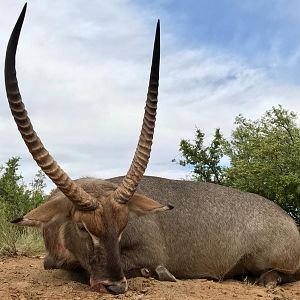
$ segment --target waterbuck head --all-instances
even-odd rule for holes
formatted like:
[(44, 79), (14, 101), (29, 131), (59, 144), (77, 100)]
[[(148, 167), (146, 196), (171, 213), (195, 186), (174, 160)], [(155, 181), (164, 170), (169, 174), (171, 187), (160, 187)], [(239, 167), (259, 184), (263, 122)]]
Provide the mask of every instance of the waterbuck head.
[(63, 226), (58, 232), (64, 236), (64, 242), (79, 262), (90, 274), (91, 286), (101, 291), (106, 289), (115, 294), (126, 292), (127, 284), (120, 262), (119, 240), (128, 220), (129, 212), (140, 215), (167, 210), (172, 206), (164, 206), (154, 200), (135, 193), (138, 185), (145, 171), (150, 155), (156, 115), (159, 74), (160, 48), (160, 28), (158, 20), (156, 31), (149, 84), (142, 128), (135, 154), (128, 172), (119, 186), (115, 186), (105, 181), (97, 181), (97, 187), (92, 190), (73, 180), (60, 167), (46, 149), (34, 130), (22, 100), (17, 81), (15, 67), (15, 58), (18, 41), (26, 10), (26, 3), (11, 34), (7, 48), (5, 64), (5, 82), (8, 101), (12, 114), (24, 141), (37, 164), (53, 182), (58, 188), (49, 201), (28, 213), (24, 217), (17, 219), (14, 223), (27, 226), (44, 226), (58, 219), (64, 219)]

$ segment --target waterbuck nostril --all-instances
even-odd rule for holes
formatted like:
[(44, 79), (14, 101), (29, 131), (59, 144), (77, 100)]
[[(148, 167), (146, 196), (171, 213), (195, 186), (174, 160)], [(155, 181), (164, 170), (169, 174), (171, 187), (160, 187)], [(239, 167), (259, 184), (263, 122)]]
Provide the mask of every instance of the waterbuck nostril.
[(123, 281), (123, 282), (117, 285), (114, 285), (106, 286), (106, 289), (111, 293), (117, 295), (117, 294), (121, 294), (126, 292), (128, 287), (127, 282), (128, 281)]

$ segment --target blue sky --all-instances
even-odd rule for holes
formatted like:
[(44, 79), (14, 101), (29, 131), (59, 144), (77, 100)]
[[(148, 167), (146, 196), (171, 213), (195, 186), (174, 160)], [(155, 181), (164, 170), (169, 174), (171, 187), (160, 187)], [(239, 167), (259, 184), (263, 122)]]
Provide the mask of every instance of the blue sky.
[[(276, 0), (261, 0), (257, 1), (247, 0), (242, 1), (236, 0), (213, 1), (209, 0), (189, 0), (185, 1), (151, 1), (151, 9), (163, 15), (163, 20), (167, 30), (176, 32), (176, 38), (188, 48), (207, 47), (221, 51), (233, 56), (238, 56), (254, 68), (264, 68), (270, 75), (280, 79), (300, 83), (299, 61), (300, 21), (299, 16), (300, 2), (293, 0), (286, 1)], [(149, 1), (141, 1), (140, 9), (149, 8)]]
[[(234, 118), (240, 113), (251, 119), (259, 118), (267, 109), (280, 104), (287, 109), (300, 113), (300, 16), (300, 2), (295, 0), (256, 0), (227, 0), (145, 1), (114, 0), (108, 1), (92, 0), (88, 1), (30, 0), (17, 54), (17, 71), (23, 99), (35, 128), (48, 149), (64, 169), (74, 178), (89, 176), (104, 178), (125, 174), (133, 156), (141, 125), (147, 86), (156, 20), (161, 18), (161, 69), (158, 114), (150, 162), (145, 174), (174, 178), (185, 178), (188, 171), (170, 161), (178, 155), (178, 147), (181, 139), (193, 139), (195, 128), (202, 129), (209, 140), (218, 126), (227, 138), (234, 127)], [(22, 157), (22, 171), (26, 181), (30, 181), (37, 168), (20, 137), (9, 111), (3, 84), (0, 90), (0, 165), (13, 155)], [(0, 65), (3, 69), (6, 44), (16, 19), (24, 5), (24, 1), (1, 0)], [(0, 72), (0, 81), (4, 83), (3, 72)]]

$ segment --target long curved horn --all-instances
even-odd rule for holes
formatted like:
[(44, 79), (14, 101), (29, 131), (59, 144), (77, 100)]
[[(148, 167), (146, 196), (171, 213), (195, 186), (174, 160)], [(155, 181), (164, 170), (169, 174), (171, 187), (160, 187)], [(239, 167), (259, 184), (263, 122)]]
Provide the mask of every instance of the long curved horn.
[(19, 17), (11, 35), (7, 48), (5, 62), (5, 82), (8, 101), (13, 116), (24, 141), (37, 164), (48, 176), (53, 182), (74, 204), (79, 210), (95, 210), (98, 206), (97, 200), (95, 199), (74, 182), (59, 166), (45, 148), (41, 141), (34, 130), (22, 100), (17, 81), (15, 66), (15, 57), (20, 33), (24, 19), (27, 5), (26, 3)]
[(138, 143), (132, 163), (125, 177), (114, 193), (114, 199), (120, 203), (127, 203), (134, 193), (144, 173), (148, 163), (150, 155), (152, 143), (155, 124), (156, 116), (157, 102), (159, 79), (160, 50), (160, 23), (158, 19), (156, 30), (150, 76), (145, 110), (142, 127)]

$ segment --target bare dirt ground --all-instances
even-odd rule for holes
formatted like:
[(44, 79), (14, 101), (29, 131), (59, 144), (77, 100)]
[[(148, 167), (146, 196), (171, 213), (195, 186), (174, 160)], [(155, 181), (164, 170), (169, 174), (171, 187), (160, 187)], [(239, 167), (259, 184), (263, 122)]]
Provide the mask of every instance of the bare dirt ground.
[(43, 260), (37, 257), (33, 258), (19, 256), (8, 258), (0, 258), (0, 300), (16, 299), (20, 300), (31, 299), (100, 299), (104, 300), (109, 299), (143, 300), (158, 299), (166, 300), (185, 299), (203, 299), (226, 300), (231, 299), (244, 300), (261, 299), (284, 300), (300, 299), (300, 282), (286, 284), (271, 290), (251, 284), (232, 280), (228, 280), (223, 282), (216, 282), (201, 279), (197, 280), (179, 280), (175, 283), (167, 282), (160, 282), (153, 279), (137, 278), (129, 280), (129, 289), (126, 294), (115, 296), (107, 294), (99, 294), (91, 291), (88, 285), (80, 282), (79, 275), (61, 270), (43, 270)]

